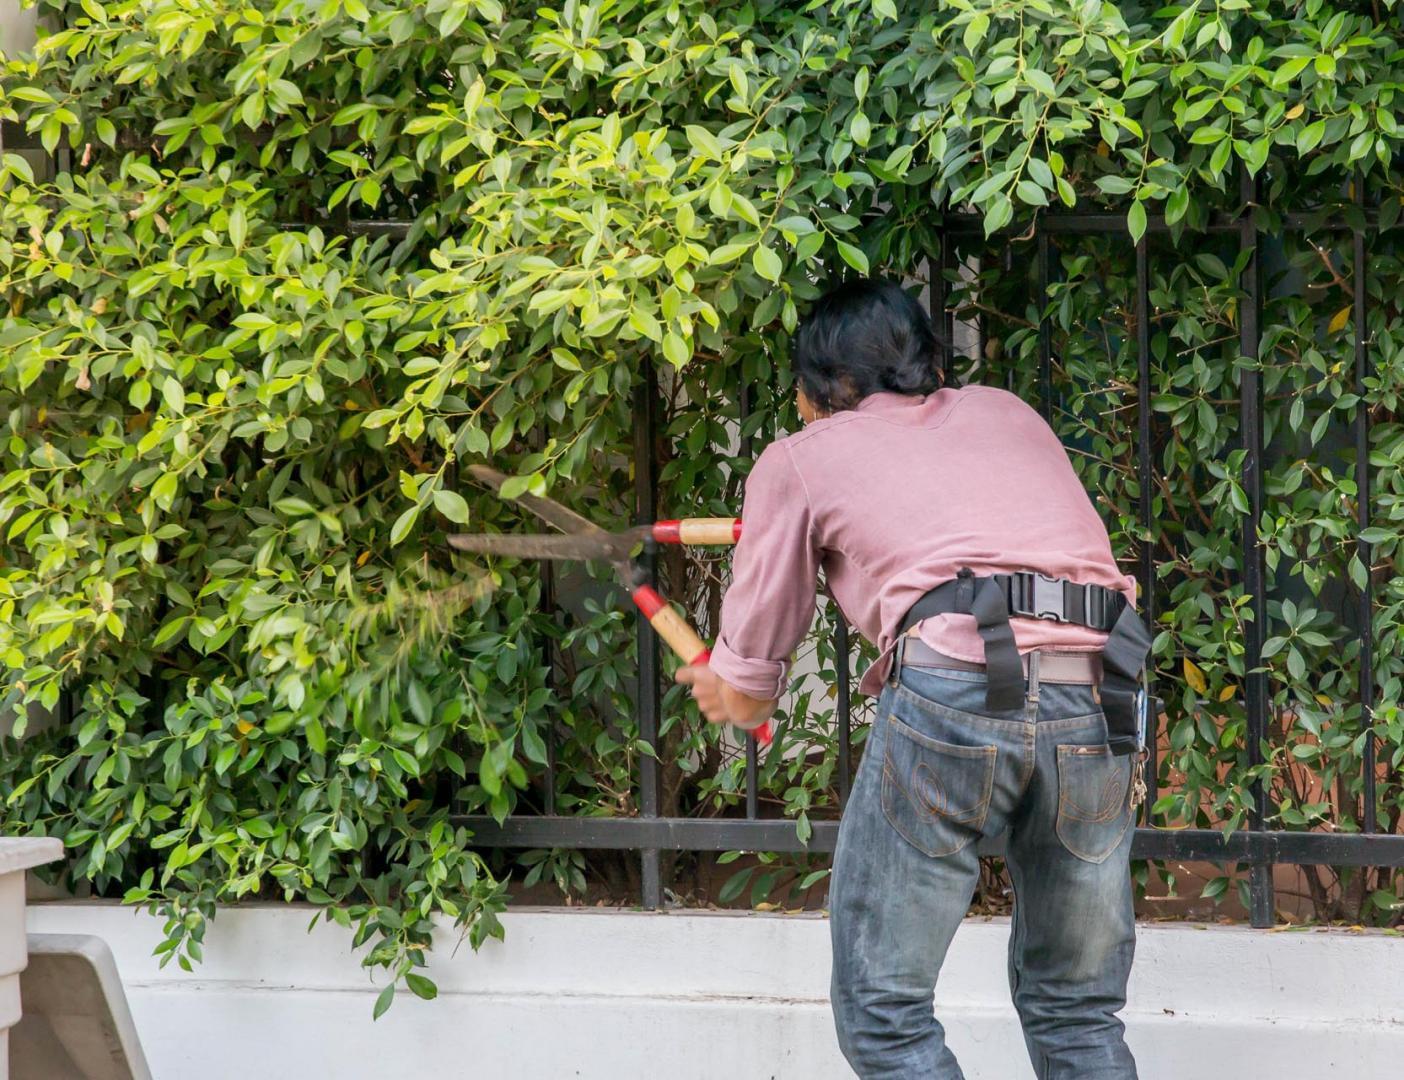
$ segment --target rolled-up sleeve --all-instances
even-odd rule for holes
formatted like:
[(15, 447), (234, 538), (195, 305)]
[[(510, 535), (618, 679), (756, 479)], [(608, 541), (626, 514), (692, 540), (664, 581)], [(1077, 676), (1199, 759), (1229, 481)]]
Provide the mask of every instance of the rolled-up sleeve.
[(767, 447), (756, 461), (745, 487), (742, 535), (734, 551), (732, 581), (723, 598), (719, 631), (710, 661), (711, 668), (730, 685), (756, 699), (778, 699), (786, 687), (791, 658), (813, 619), (819, 555), (808, 496), (789, 448), (781, 442)]

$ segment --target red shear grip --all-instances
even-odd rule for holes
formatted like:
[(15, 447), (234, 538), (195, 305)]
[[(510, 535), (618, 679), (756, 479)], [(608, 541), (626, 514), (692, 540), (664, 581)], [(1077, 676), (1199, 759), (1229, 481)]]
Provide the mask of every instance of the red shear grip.
[(661, 543), (680, 543), (680, 520), (665, 520), (656, 522), (652, 525), (652, 536), (655, 541)]
[(746, 733), (754, 736), (759, 746), (769, 746), (773, 740), (774, 730), (774, 721), (768, 718), (764, 723), (755, 728), (748, 731)]
[(666, 601), (652, 586), (644, 585), (635, 589), (631, 595), (633, 601), (645, 617), (651, 619), (666, 606)]
[(734, 520), (733, 529), (733, 539), (737, 541), (741, 538), (743, 524), (742, 519), (738, 518)]

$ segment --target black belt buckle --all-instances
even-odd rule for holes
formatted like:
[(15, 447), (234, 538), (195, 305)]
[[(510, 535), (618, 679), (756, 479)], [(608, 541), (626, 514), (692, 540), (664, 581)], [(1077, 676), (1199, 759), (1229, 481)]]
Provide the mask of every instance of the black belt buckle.
[(1108, 622), (1108, 591), (1102, 587), (1093, 585), (1088, 585), (1084, 587), (1086, 625), (1097, 630), (1105, 630), (1110, 629)]
[(1064, 581), (1033, 572), (1021, 572), (1015, 576), (1018, 598), (1011, 597), (1011, 614), (1028, 618), (1034, 618), (1064, 623), (1068, 621), (1065, 606)]

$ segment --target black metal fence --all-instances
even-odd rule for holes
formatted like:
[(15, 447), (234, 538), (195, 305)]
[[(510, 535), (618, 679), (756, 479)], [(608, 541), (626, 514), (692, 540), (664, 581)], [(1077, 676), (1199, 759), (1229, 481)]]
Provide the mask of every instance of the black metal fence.
[[(546, 815), (512, 817), (500, 824), (487, 816), (459, 816), (483, 847), (629, 850), (640, 855), (643, 906), (662, 904), (661, 851), (833, 852), (839, 823), (835, 820), (813, 822), (812, 835), (802, 843), (792, 820), (759, 818), (757, 744), (747, 739), (745, 817), (698, 819), (660, 816), (659, 763), (650, 755), (639, 755), (637, 817), (562, 817), (554, 814), (554, 774), (547, 777)], [(1247, 828), (1226, 836), (1216, 829), (1137, 828), (1134, 857), (1247, 864), (1252, 925), (1274, 923), (1274, 864), (1404, 867), (1404, 836), (1376, 832), (1377, 739), (1368, 733), (1362, 760), (1365, 813), (1359, 833), (1270, 829), (1268, 792), (1261, 778), (1253, 782)], [(1242, 578), (1253, 618), (1245, 623), (1247, 750), (1250, 767), (1262, 764), (1262, 744), (1268, 729), (1270, 695), (1262, 657), (1267, 621), (1267, 574), (1258, 529), (1263, 507), (1263, 403), (1260, 371), (1251, 362), (1241, 372), (1242, 484), (1251, 506), (1242, 523)], [(1370, 361), (1366, 337), (1366, 236), (1378, 229), (1378, 216), (1366, 206), (1364, 182), (1358, 176), (1354, 188), (1357, 214), (1297, 213), (1279, 216), (1282, 230), (1350, 232), (1354, 251), (1355, 390), (1360, 397), (1354, 416), (1359, 533), (1370, 524), (1369, 413), (1364, 397)], [(1149, 236), (1170, 230), (1162, 216), (1153, 216), (1135, 250), (1136, 284), (1135, 311), (1138, 388), (1137, 468), (1142, 526), (1152, 530), (1152, 464)], [(1259, 264), (1258, 185), (1245, 171), (1240, 179), (1238, 212), (1209, 219), (1205, 232), (1234, 235), (1248, 259), (1241, 279), (1240, 354), (1250, 362), (1258, 359), (1263, 288)], [(640, 523), (656, 519), (657, 386), (650, 368), (636, 388), (634, 406), (635, 509)], [(1037, 289), (1048, 296), (1051, 238), (1061, 233), (1126, 237), (1125, 217), (1118, 212), (1046, 212), (1037, 222)], [(851, 779), (851, 668), (849, 628), (840, 614), (832, 624), (837, 676), (838, 788), (840, 807), (847, 798)], [(663, 691), (657, 640), (649, 624), (638, 619), (639, 685), (638, 734), (656, 746)], [(947, 342), (953, 337), (953, 314), (947, 303), (946, 271), (952, 268), (954, 239), (982, 234), (981, 220), (975, 215), (949, 214), (945, 219), (930, 281), (933, 316), (942, 319)], [(1360, 646), (1359, 698), (1364, 725), (1370, 725), (1375, 697), (1371, 635), (1373, 601), (1367, 575), (1365, 588), (1358, 591)], [(1040, 323), (1038, 384), (1045, 418), (1051, 402), (1052, 344), (1047, 314)], [(1147, 620), (1155, 619), (1152, 545), (1143, 543), (1137, 568)], [(1157, 797), (1157, 761), (1147, 762), (1147, 816)], [(982, 854), (999, 855), (1003, 844), (997, 838), (981, 846)], [(395, 231), (392, 223), (366, 223), (367, 231)], [(1369, 567), (1369, 543), (1357, 538), (1364, 564)], [(545, 596), (554, 595), (549, 577)], [(1149, 738), (1152, 756), (1158, 740)]]
[[(640, 855), (643, 906), (662, 905), (661, 851), (833, 852), (839, 822), (813, 821), (811, 837), (801, 842), (793, 820), (759, 818), (757, 747), (753, 738), (746, 741), (745, 818), (680, 818), (660, 816), (659, 761), (647, 754), (639, 755), (637, 817), (574, 817), (555, 814), (555, 745), (549, 739), (544, 815), (514, 816), (500, 823), (485, 815), (459, 815), (455, 820), (473, 829), (475, 844), (482, 847), (628, 850)], [(1364, 814), (1359, 833), (1270, 829), (1268, 791), (1260, 779), (1254, 782), (1247, 828), (1226, 836), (1218, 830), (1138, 827), (1132, 852), (1135, 858), (1225, 862), (1248, 865), (1251, 922), (1260, 928), (1274, 922), (1274, 864), (1404, 867), (1404, 835), (1377, 832), (1377, 738), (1370, 732), (1361, 758)], [(1258, 528), (1263, 506), (1263, 421), (1261, 373), (1250, 363), (1241, 372), (1242, 483), (1251, 507), (1242, 524), (1243, 581), (1254, 617), (1245, 624), (1247, 750), (1250, 766), (1262, 765), (1261, 745), (1267, 733), (1270, 697), (1261, 659), (1267, 623), (1267, 574)], [(1365, 394), (1370, 362), (1366, 332), (1367, 297), (1365, 268), (1368, 235), (1378, 231), (1378, 213), (1368, 206), (1363, 176), (1355, 177), (1352, 219), (1322, 211), (1277, 214), (1282, 231), (1349, 231), (1354, 253), (1355, 417), (1357, 536), (1362, 561), (1368, 568), (1370, 544), (1358, 535), (1370, 526), (1369, 415)], [(1146, 234), (1135, 246), (1138, 380), (1137, 465), (1141, 524), (1151, 530), (1153, 465), (1148, 237), (1170, 230), (1162, 215), (1149, 215)], [(1240, 354), (1252, 362), (1258, 360), (1263, 289), (1259, 265), (1258, 186), (1245, 170), (1240, 177), (1238, 212), (1210, 217), (1203, 232), (1234, 235), (1249, 258), (1241, 279)], [(657, 385), (648, 367), (635, 391), (633, 440), (637, 521), (657, 519)], [(1040, 215), (1035, 231), (1037, 289), (1047, 297), (1051, 239), (1060, 234), (1126, 237), (1125, 215), (1106, 211), (1051, 211)], [(847, 800), (851, 778), (852, 697), (849, 627), (838, 613), (832, 630), (837, 673), (838, 789), (840, 807)], [(663, 693), (657, 639), (647, 621), (637, 620), (639, 664), (638, 734), (656, 746)], [(954, 239), (984, 235), (979, 216), (954, 212), (945, 216), (931, 279), (931, 313), (942, 320), (946, 342), (953, 338), (953, 313), (947, 303), (945, 272), (952, 268)], [(1364, 725), (1370, 726), (1375, 695), (1371, 633), (1373, 602), (1368, 576), (1358, 595), (1360, 643), (1359, 697)], [(1052, 350), (1050, 325), (1045, 311), (1039, 327), (1039, 402), (1047, 419), (1051, 399)], [(410, 222), (342, 220), (329, 226), (352, 234), (404, 238)], [(1146, 621), (1155, 620), (1152, 546), (1143, 543), (1137, 570)], [(1146, 817), (1157, 798), (1156, 733), (1151, 733)], [(42, 151), (31, 139), (7, 123), (2, 144), (11, 149)], [(554, 608), (554, 583), (549, 565), (543, 571), (545, 604)], [(66, 146), (54, 154), (53, 167), (59, 172), (71, 170)], [(997, 838), (980, 846), (982, 855), (999, 855), (1003, 845)]]

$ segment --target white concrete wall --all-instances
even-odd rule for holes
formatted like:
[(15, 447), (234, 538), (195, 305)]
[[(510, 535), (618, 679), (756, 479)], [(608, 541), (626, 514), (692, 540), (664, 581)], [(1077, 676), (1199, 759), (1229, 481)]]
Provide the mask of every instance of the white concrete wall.
[(18, 0), (0, 0), (0, 52), (9, 55), (17, 54), (31, 50), (34, 44), (38, 9), (32, 5), (26, 8), (21, 6)]
[[(30, 905), (30, 931), (97, 933), (113, 947), (151, 1067), (158, 1080), (345, 1080), (436, 1077), (717, 1080), (836, 1080), (850, 1075), (837, 1050), (826, 999), (829, 963), (827, 920), (822, 917), (709, 913), (649, 914), (599, 910), (514, 910), (504, 919), (508, 938), (475, 954), (446, 927), (435, 947), (430, 972), (441, 987), (439, 1000), (425, 1003), (404, 994), (379, 1022), (370, 1021), (376, 988), (349, 953), (349, 934), (333, 926), (306, 933), (310, 909), (275, 906), (228, 909), (220, 914), (205, 945), (206, 961), (192, 974), (156, 965), (157, 920), (117, 905), (87, 902)], [(1163, 923), (1142, 927), (1127, 1021), (1143, 1080), (1168, 1080), (1231, 1075), (1260, 1080), (1390, 1077), (1404, 1058), (1404, 1007), (1399, 991), (1404, 941), (1378, 933), (1280, 932)], [(1022, 1080), (1031, 1076), (1005, 986), (1006, 922), (972, 920), (959, 932), (938, 994), (939, 1008), (969, 1080)]]

